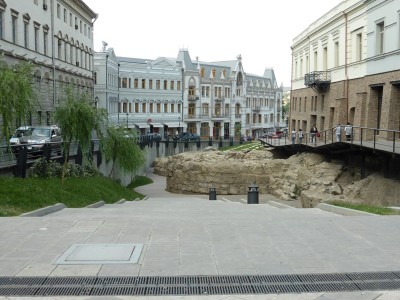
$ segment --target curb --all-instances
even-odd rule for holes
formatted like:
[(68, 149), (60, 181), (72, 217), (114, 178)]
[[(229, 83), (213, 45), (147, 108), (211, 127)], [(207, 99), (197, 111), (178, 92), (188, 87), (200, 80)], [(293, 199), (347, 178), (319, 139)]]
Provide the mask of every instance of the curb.
[(120, 199), (120, 200), (114, 203), (115, 204), (124, 204), (122, 203), (126, 202), (126, 199)]
[(66, 207), (63, 203), (59, 203), (52, 206), (48, 206), (43, 208), (38, 209), (34, 211), (22, 214), (20, 217), (39, 217), (59, 211), (65, 208)]
[(296, 208), (288, 205), (273, 201), (268, 201), (267, 204), (268, 204), (275, 207), (280, 208), (289, 208), (294, 209)]
[(336, 206), (324, 203), (320, 203), (316, 205), (316, 208), (318, 208), (325, 211), (338, 214), (345, 216), (376, 216), (378, 215), (374, 214), (357, 210), (347, 208), (343, 207)]
[(90, 205), (86, 206), (86, 208), (97, 208), (102, 206), (106, 204), (105, 203), (102, 199), (101, 201), (99, 201)]

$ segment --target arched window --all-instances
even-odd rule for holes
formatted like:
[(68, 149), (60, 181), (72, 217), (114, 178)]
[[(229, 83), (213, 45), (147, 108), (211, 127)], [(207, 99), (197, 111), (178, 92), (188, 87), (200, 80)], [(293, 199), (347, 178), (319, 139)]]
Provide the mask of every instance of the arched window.
[(203, 78), (205, 77), (205, 69), (203, 66), (200, 71), (200, 75), (202, 79)]

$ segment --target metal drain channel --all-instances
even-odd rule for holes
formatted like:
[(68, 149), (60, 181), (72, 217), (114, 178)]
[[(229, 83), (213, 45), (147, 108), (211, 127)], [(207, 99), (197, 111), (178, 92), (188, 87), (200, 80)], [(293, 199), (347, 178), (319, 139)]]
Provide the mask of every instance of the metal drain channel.
[(151, 295), (219, 295), (242, 294), (275, 294), (321, 292), (340, 292), (386, 290), (400, 290), (400, 272), (372, 272), (370, 273), (340, 273), (324, 274), (250, 275), (214, 276), (165, 276), (143, 277), (126, 277), (122, 276), (112, 277), (0, 277), (0, 296), (113, 296), (136, 295), (140, 296)]

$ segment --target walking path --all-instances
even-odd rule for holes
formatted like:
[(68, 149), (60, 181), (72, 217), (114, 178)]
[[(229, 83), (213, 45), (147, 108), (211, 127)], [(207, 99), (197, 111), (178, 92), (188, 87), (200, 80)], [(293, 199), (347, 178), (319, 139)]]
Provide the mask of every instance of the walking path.
[[(34, 277), (105, 276), (205, 276), (224, 275), (228, 276), (296, 274), (329, 274), (363, 272), (400, 272), (400, 216), (344, 216), (327, 212), (316, 208), (308, 209), (279, 208), (268, 204), (248, 205), (241, 200), (246, 196), (217, 196), (217, 201), (208, 201), (208, 195), (178, 195), (165, 192), (165, 178), (149, 173), (155, 183), (137, 188), (138, 192), (149, 196), (146, 200), (107, 205), (96, 208), (67, 208), (42, 217), (28, 217), (0, 218), (0, 276)], [(100, 299), (198, 299), (264, 299), (400, 299), (400, 290), (389, 291), (322, 292), (287, 294), (183, 296), (130, 296), (100, 297)], [(133, 243), (140, 250), (137, 256), (126, 259), (126, 252)], [(99, 299), (99, 297), (53, 297), (43, 299)], [(259, 195), (264, 204), (275, 198), (265, 195)], [(0, 297), (0, 299), (18, 299), (15, 297)], [(4, 284), (0, 278), (0, 293)]]

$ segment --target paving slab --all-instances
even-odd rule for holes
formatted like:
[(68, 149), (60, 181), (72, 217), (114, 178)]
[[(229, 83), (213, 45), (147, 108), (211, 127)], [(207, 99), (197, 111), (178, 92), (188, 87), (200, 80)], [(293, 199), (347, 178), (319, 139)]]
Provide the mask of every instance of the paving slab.
[[(225, 200), (209, 201), (207, 195), (173, 195), (162, 190), (162, 178), (154, 177), (156, 184), (141, 188), (141, 192), (153, 193), (151, 197), (142, 201), (128, 201), (121, 204), (107, 205), (96, 208), (68, 208), (40, 217), (28, 217), (0, 218), (0, 276), (151, 276), (174, 275), (260, 275), (389, 271), (400, 271), (400, 216), (344, 216), (319, 209), (288, 209), (280, 205), (269, 205), (267, 201), (258, 205), (248, 205), (242, 201), (229, 200), (229, 195)], [(71, 245), (80, 244), (91, 246), (103, 243), (108, 244), (144, 244), (137, 264), (124, 264), (112, 266), (95, 261), (91, 264), (58, 265), (56, 261)], [(400, 292), (395, 291), (340, 293), (315, 293), (275, 295), (231, 295), (207, 296), (207, 299), (400, 299)], [(175, 296), (162, 299), (200, 299), (196, 296)], [(154, 297), (127, 297), (119, 296), (114, 299), (150, 299)], [(89, 299), (84, 297), (74, 297), (70, 299)]]

